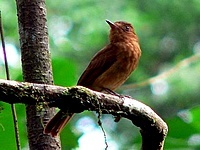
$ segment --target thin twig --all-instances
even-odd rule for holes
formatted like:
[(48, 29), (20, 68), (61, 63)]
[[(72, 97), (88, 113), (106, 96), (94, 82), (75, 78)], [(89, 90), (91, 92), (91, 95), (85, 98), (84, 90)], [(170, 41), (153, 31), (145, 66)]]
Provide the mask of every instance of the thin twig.
[[(3, 52), (5, 65), (6, 75), (7, 80), (10, 80), (10, 76), (9, 71), (7, 58), (5, 46), (5, 43), (3, 33), (3, 27), (1, 15), (1, 10), (0, 13), (0, 30), (2, 45)], [(20, 143), (19, 132), (17, 120), (17, 116), (15, 106), (14, 104), (11, 104), (11, 107), (13, 119), (14, 124), (15, 134), (16, 142), (17, 150), (20, 150)]]
[(106, 146), (105, 149), (106, 150), (108, 149), (108, 146), (106, 133), (102, 125), (101, 116), (102, 118), (102, 112), (99, 104), (98, 117), (98, 124), (100, 127), (102, 131), (104, 136), (105, 146)]

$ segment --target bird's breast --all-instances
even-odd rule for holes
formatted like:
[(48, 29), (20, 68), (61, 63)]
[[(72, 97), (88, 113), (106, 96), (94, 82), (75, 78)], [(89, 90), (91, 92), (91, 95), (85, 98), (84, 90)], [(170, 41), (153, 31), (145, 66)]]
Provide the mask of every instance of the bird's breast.
[(96, 85), (97, 83), (99, 87), (107, 88), (111, 90), (114, 90), (124, 83), (131, 73), (137, 66), (139, 58), (141, 54), (140, 48), (138, 43), (137, 42), (135, 43), (120, 43), (115, 47), (116, 57), (116, 62), (109, 68), (100, 76), (96, 79), (94, 83)]

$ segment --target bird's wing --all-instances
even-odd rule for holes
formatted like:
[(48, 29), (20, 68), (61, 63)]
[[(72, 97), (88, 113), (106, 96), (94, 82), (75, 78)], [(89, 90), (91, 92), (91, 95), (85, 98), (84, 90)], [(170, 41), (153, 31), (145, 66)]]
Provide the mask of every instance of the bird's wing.
[(77, 84), (77, 85), (81, 85), (86, 87), (90, 87), (97, 78), (108, 69), (116, 62), (117, 58), (116, 48), (118, 48), (114, 45), (109, 44), (100, 51), (95, 55), (86, 69), (81, 76)]

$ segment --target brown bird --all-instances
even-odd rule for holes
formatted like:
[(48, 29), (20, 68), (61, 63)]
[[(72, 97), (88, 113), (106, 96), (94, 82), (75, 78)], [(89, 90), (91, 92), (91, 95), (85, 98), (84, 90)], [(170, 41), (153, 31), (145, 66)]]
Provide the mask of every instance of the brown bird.
[[(106, 92), (113, 91), (125, 82), (129, 76), (136, 68), (141, 54), (140, 46), (139, 45), (138, 38), (135, 33), (134, 29), (131, 24), (126, 22), (120, 21), (113, 23), (107, 19), (106, 21), (110, 27), (110, 33), (109, 37), (110, 43), (98, 52), (93, 58), (86, 69), (81, 76), (77, 84), (91, 89), (97, 91), (102, 92)], [(68, 114), (61, 110), (50, 120), (45, 128), (44, 133), (50, 133), (53, 137), (57, 136), (68, 122), (72, 118), (73, 114)]]

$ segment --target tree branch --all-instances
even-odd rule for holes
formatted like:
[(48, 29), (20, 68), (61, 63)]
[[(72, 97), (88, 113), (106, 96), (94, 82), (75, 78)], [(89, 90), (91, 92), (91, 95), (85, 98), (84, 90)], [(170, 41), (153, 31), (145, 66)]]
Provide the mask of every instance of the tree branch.
[(132, 123), (141, 129), (142, 141), (142, 149), (145, 150), (150, 149), (155, 150), (159, 150), (163, 149), (164, 141), (168, 131), (168, 128), (166, 124), (151, 108), (140, 102), (131, 98), (125, 96), (121, 97), (116, 96), (93, 91), (84, 87), (79, 86), (69, 87), (63, 87), (50, 85), (21, 82), (2, 80), (0, 80), (0, 99), (5, 102), (10, 103), (16, 103), (33, 104), (42, 103), (48, 107), (57, 107), (64, 111), (69, 112), (79, 113), (85, 110), (100, 112), (107, 114), (111, 114), (117, 116), (119, 115), (132, 121)]

